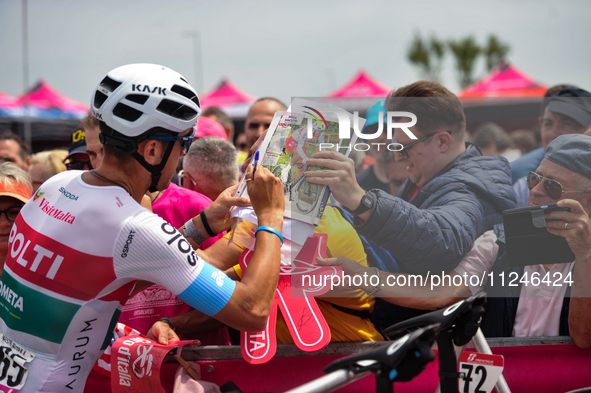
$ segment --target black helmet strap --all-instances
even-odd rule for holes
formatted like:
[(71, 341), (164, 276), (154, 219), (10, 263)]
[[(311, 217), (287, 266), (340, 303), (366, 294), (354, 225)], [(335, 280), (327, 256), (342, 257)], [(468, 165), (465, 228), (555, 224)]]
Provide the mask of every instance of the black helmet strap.
[(109, 144), (115, 146), (118, 150), (131, 155), (147, 170), (151, 173), (152, 177), (151, 185), (148, 190), (151, 192), (157, 192), (157, 186), (161, 177), (162, 171), (166, 164), (176, 141), (169, 141), (163, 157), (160, 163), (156, 165), (152, 165), (147, 163), (142, 155), (140, 155), (137, 151), (139, 141), (137, 139), (126, 137), (122, 135), (118, 135), (114, 131), (111, 135), (107, 135), (101, 131), (99, 135), (99, 139), (102, 144)]
[(161, 177), (163, 168), (166, 166), (169, 157), (176, 142), (174, 141), (168, 141), (167, 147), (165, 151), (164, 155), (160, 163), (155, 165), (148, 164), (143, 157), (136, 151), (131, 154), (143, 167), (151, 173), (152, 177), (152, 181), (148, 191), (153, 192), (158, 191), (157, 186)]

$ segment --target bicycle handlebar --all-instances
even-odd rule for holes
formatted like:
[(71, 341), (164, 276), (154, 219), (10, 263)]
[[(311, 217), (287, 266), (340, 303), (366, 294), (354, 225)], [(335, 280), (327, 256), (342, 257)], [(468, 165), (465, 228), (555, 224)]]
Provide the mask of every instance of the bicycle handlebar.
[(486, 298), (484, 292), (466, 299), (458, 302), (444, 309), (438, 310), (403, 321), (392, 326), (384, 330), (384, 334), (389, 337), (394, 337), (411, 329), (417, 327), (421, 327), (430, 324), (437, 323), (441, 324), (441, 331), (453, 329), (454, 344), (459, 346), (467, 344), (476, 333), (480, 325), (480, 318), (484, 312), (484, 305)]
[(431, 348), (439, 330), (439, 324), (434, 324), (405, 335), (392, 343), (376, 349), (353, 355), (340, 359), (332, 363), (325, 368), (327, 375), (290, 390), (286, 393), (300, 393), (307, 392), (324, 393), (332, 391), (364, 377), (372, 373), (380, 374), (388, 379), (390, 383), (408, 381), (423, 371), (427, 363), (433, 361), (435, 357)]

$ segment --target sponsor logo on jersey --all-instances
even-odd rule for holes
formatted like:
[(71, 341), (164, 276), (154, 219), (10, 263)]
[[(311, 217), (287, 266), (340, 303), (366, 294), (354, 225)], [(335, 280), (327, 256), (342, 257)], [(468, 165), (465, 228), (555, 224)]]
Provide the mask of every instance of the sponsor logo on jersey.
[(121, 256), (122, 258), (126, 258), (128, 254), (129, 248), (133, 240), (133, 238), (136, 233), (134, 230), (130, 230), (128, 237), (124, 246), (122, 250)]
[(223, 272), (219, 271), (214, 271), (212, 274), (212, 278), (214, 278), (216, 282), (216, 284), (220, 287), (222, 287), (224, 283), (224, 278), (227, 277)]
[(60, 187), (59, 191), (66, 197), (72, 200), (78, 201), (78, 196), (75, 195), (67, 191), (65, 188), (61, 187)]
[(17, 308), (23, 313), (23, 298), (16, 293), (11, 289), (7, 285), (0, 281), (0, 296), (4, 298), (12, 307)]
[(195, 266), (197, 262), (197, 258), (194, 251), (191, 246), (185, 238), (170, 224), (165, 222), (161, 226), (162, 231), (166, 234), (174, 236), (166, 242), (170, 246), (176, 244), (178, 248), (182, 253), (187, 254), (187, 261), (190, 266)]
[(56, 208), (55, 206), (51, 206), (48, 201), (43, 198), (40, 204), (40, 209), (49, 216), (61, 221), (65, 222), (69, 224), (73, 224), (75, 217), (68, 212), (65, 212), (61, 210)]
[(118, 201), (116, 203), (118, 207), (120, 207), (124, 206), (123, 202), (118, 198), (120, 197), (116, 197), (114, 198)]
[(36, 192), (34, 196), (34, 197), (33, 201), (35, 202), (40, 198), (44, 196), (45, 194), (43, 191), (42, 193), (40, 187)]

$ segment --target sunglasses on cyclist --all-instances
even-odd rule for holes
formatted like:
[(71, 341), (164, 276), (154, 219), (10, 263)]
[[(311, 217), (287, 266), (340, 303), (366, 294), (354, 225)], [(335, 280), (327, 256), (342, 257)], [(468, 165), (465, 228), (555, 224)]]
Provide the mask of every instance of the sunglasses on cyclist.
[(528, 187), (530, 191), (534, 188), (543, 180), (543, 184), (545, 192), (551, 199), (556, 200), (560, 199), (563, 193), (568, 193), (587, 192), (591, 191), (591, 190), (585, 191), (568, 191), (564, 190), (563, 186), (558, 181), (546, 178), (534, 172), (529, 172), (527, 176), (527, 181)]
[(184, 153), (188, 153), (190, 147), (194, 139), (194, 133), (190, 134), (192, 135), (182, 136), (151, 136), (147, 139), (155, 140), (168, 141), (181, 141), (181, 146), (184, 152)]
[(13, 223), (16, 219), (21, 210), (22, 206), (14, 206), (16, 207), (12, 207), (5, 210), (0, 210), (0, 217), (4, 214), (5, 214), (8, 221)]
[(67, 170), (83, 170), (87, 168), (88, 169), (93, 169), (92, 165), (90, 160), (88, 161), (82, 161), (68, 162), (66, 165)]
[[(439, 131), (434, 133), (433, 133), (423, 137), (419, 139), (404, 146), (404, 148), (398, 152), (404, 159), (408, 159), (409, 158), (408, 151), (411, 147), (430, 138), (431, 137), (443, 131)], [(449, 131), (444, 131), (446, 132), (450, 134), (452, 133)]]

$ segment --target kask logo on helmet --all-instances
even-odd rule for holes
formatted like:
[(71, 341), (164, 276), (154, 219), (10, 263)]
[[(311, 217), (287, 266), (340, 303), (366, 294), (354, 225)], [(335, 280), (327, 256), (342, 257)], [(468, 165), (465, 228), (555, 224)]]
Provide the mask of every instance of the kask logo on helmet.
[(167, 88), (157, 87), (158, 86), (152, 87), (151, 87), (147, 85), (136, 84), (132, 84), (132, 91), (143, 92), (145, 92), (153, 94), (157, 94), (161, 95), (166, 96), (166, 92)]

